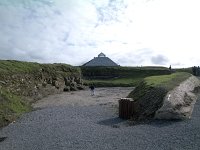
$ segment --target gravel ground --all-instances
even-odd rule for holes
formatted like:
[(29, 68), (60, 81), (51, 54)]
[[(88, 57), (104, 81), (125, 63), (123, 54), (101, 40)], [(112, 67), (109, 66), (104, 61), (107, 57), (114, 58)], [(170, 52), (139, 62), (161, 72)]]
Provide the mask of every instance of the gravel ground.
[(96, 88), (95, 90), (95, 94), (94, 96), (90, 96), (91, 92), (90, 92), (89, 88), (85, 90), (71, 92), (67, 92), (60, 94), (52, 95), (41, 100), (34, 104), (33, 105), (34, 108), (42, 108), (58, 106), (64, 106), (68, 105), (73, 106), (84, 106), (99, 105), (103, 105), (112, 104), (116, 105), (118, 101), (121, 97), (125, 97), (135, 88), (131, 87), (109, 87), (107, 88)]
[(185, 149), (200, 150), (200, 98), (195, 106), (192, 118), (190, 120), (182, 121), (152, 121), (145, 124), (130, 125), (130, 122), (122, 120), (118, 118), (115, 105), (111, 105), (111, 103), (99, 103), (96, 105), (61, 105), (55, 106), (51, 105), (47, 107), (37, 105), (39, 109), (25, 115), (15, 123), (12, 124), (0, 130), (0, 137), (8, 137), (2, 142), (0, 142), (0, 150), (75, 150), (79, 149), (86, 150), (110, 150), (115, 149), (124, 150), (128, 150), (132, 149), (137, 150), (181, 150)]

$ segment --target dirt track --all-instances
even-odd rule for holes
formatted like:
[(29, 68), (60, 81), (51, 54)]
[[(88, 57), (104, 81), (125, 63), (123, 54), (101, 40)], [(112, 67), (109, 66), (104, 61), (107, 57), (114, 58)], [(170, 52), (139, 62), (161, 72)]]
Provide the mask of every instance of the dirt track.
[(95, 95), (93, 96), (89, 95), (91, 94), (89, 89), (84, 90), (80, 91), (68, 92), (60, 94), (49, 96), (41, 100), (40, 100), (34, 104), (33, 105), (34, 108), (40, 108), (58, 106), (63, 106), (68, 105), (77, 106), (81, 106), (100, 105), (117, 105), (118, 100), (123, 97), (125, 97), (135, 88), (131, 87), (112, 87), (110, 88), (96, 88), (95, 91)]

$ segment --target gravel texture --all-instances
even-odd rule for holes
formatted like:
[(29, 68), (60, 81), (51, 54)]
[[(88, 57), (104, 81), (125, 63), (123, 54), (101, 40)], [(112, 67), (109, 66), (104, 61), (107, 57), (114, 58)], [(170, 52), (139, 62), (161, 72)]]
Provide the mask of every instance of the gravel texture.
[(0, 130), (0, 137), (7, 137), (4, 141), (0, 142), (0, 150), (80, 150), (111, 150), (115, 149), (122, 150), (128, 150), (132, 149), (137, 150), (182, 150), (187, 149), (196, 150), (200, 149), (200, 98), (195, 106), (192, 118), (190, 120), (180, 121), (150, 121), (143, 124), (132, 125), (129, 121), (119, 119), (117, 114), (116, 103), (102, 103), (94, 105), (63, 105), (43, 107), (37, 107), (38, 109), (30, 113), (25, 114), (16, 122)]

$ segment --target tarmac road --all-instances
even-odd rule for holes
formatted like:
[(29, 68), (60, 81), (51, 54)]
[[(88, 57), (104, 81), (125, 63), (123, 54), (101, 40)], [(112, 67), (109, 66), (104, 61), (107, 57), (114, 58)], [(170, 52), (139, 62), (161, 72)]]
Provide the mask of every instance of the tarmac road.
[(200, 150), (200, 98), (195, 105), (193, 115), (190, 120), (180, 121), (152, 121), (145, 124), (130, 125), (130, 122), (119, 119), (116, 111), (115, 110), (116, 108), (109, 104), (102, 104), (86, 106), (73, 106), (69, 105), (61, 106), (53, 106), (40, 109), (24, 115), (23, 117), (16, 122), (0, 130), (0, 137), (7, 137), (4, 141), (0, 142), (0, 150), (82, 150), (137, 150), (190, 150)]

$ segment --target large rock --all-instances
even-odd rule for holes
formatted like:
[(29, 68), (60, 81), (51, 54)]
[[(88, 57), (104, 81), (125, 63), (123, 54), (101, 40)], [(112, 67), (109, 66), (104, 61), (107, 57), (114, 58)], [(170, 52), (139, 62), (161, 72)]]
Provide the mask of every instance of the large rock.
[(155, 116), (156, 119), (186, 119), (191, 117), (195, 102), (196, 102), (197, 98), (197, 94), (195, 93), (196, 89), (199, 89), (200, 85), (200, 80), (193, 76), (192, 76), (186, 80), (187, 81), (182, 82), (179, 86), (168, 92), (164, 99), (162, 107), (156, 111)]

